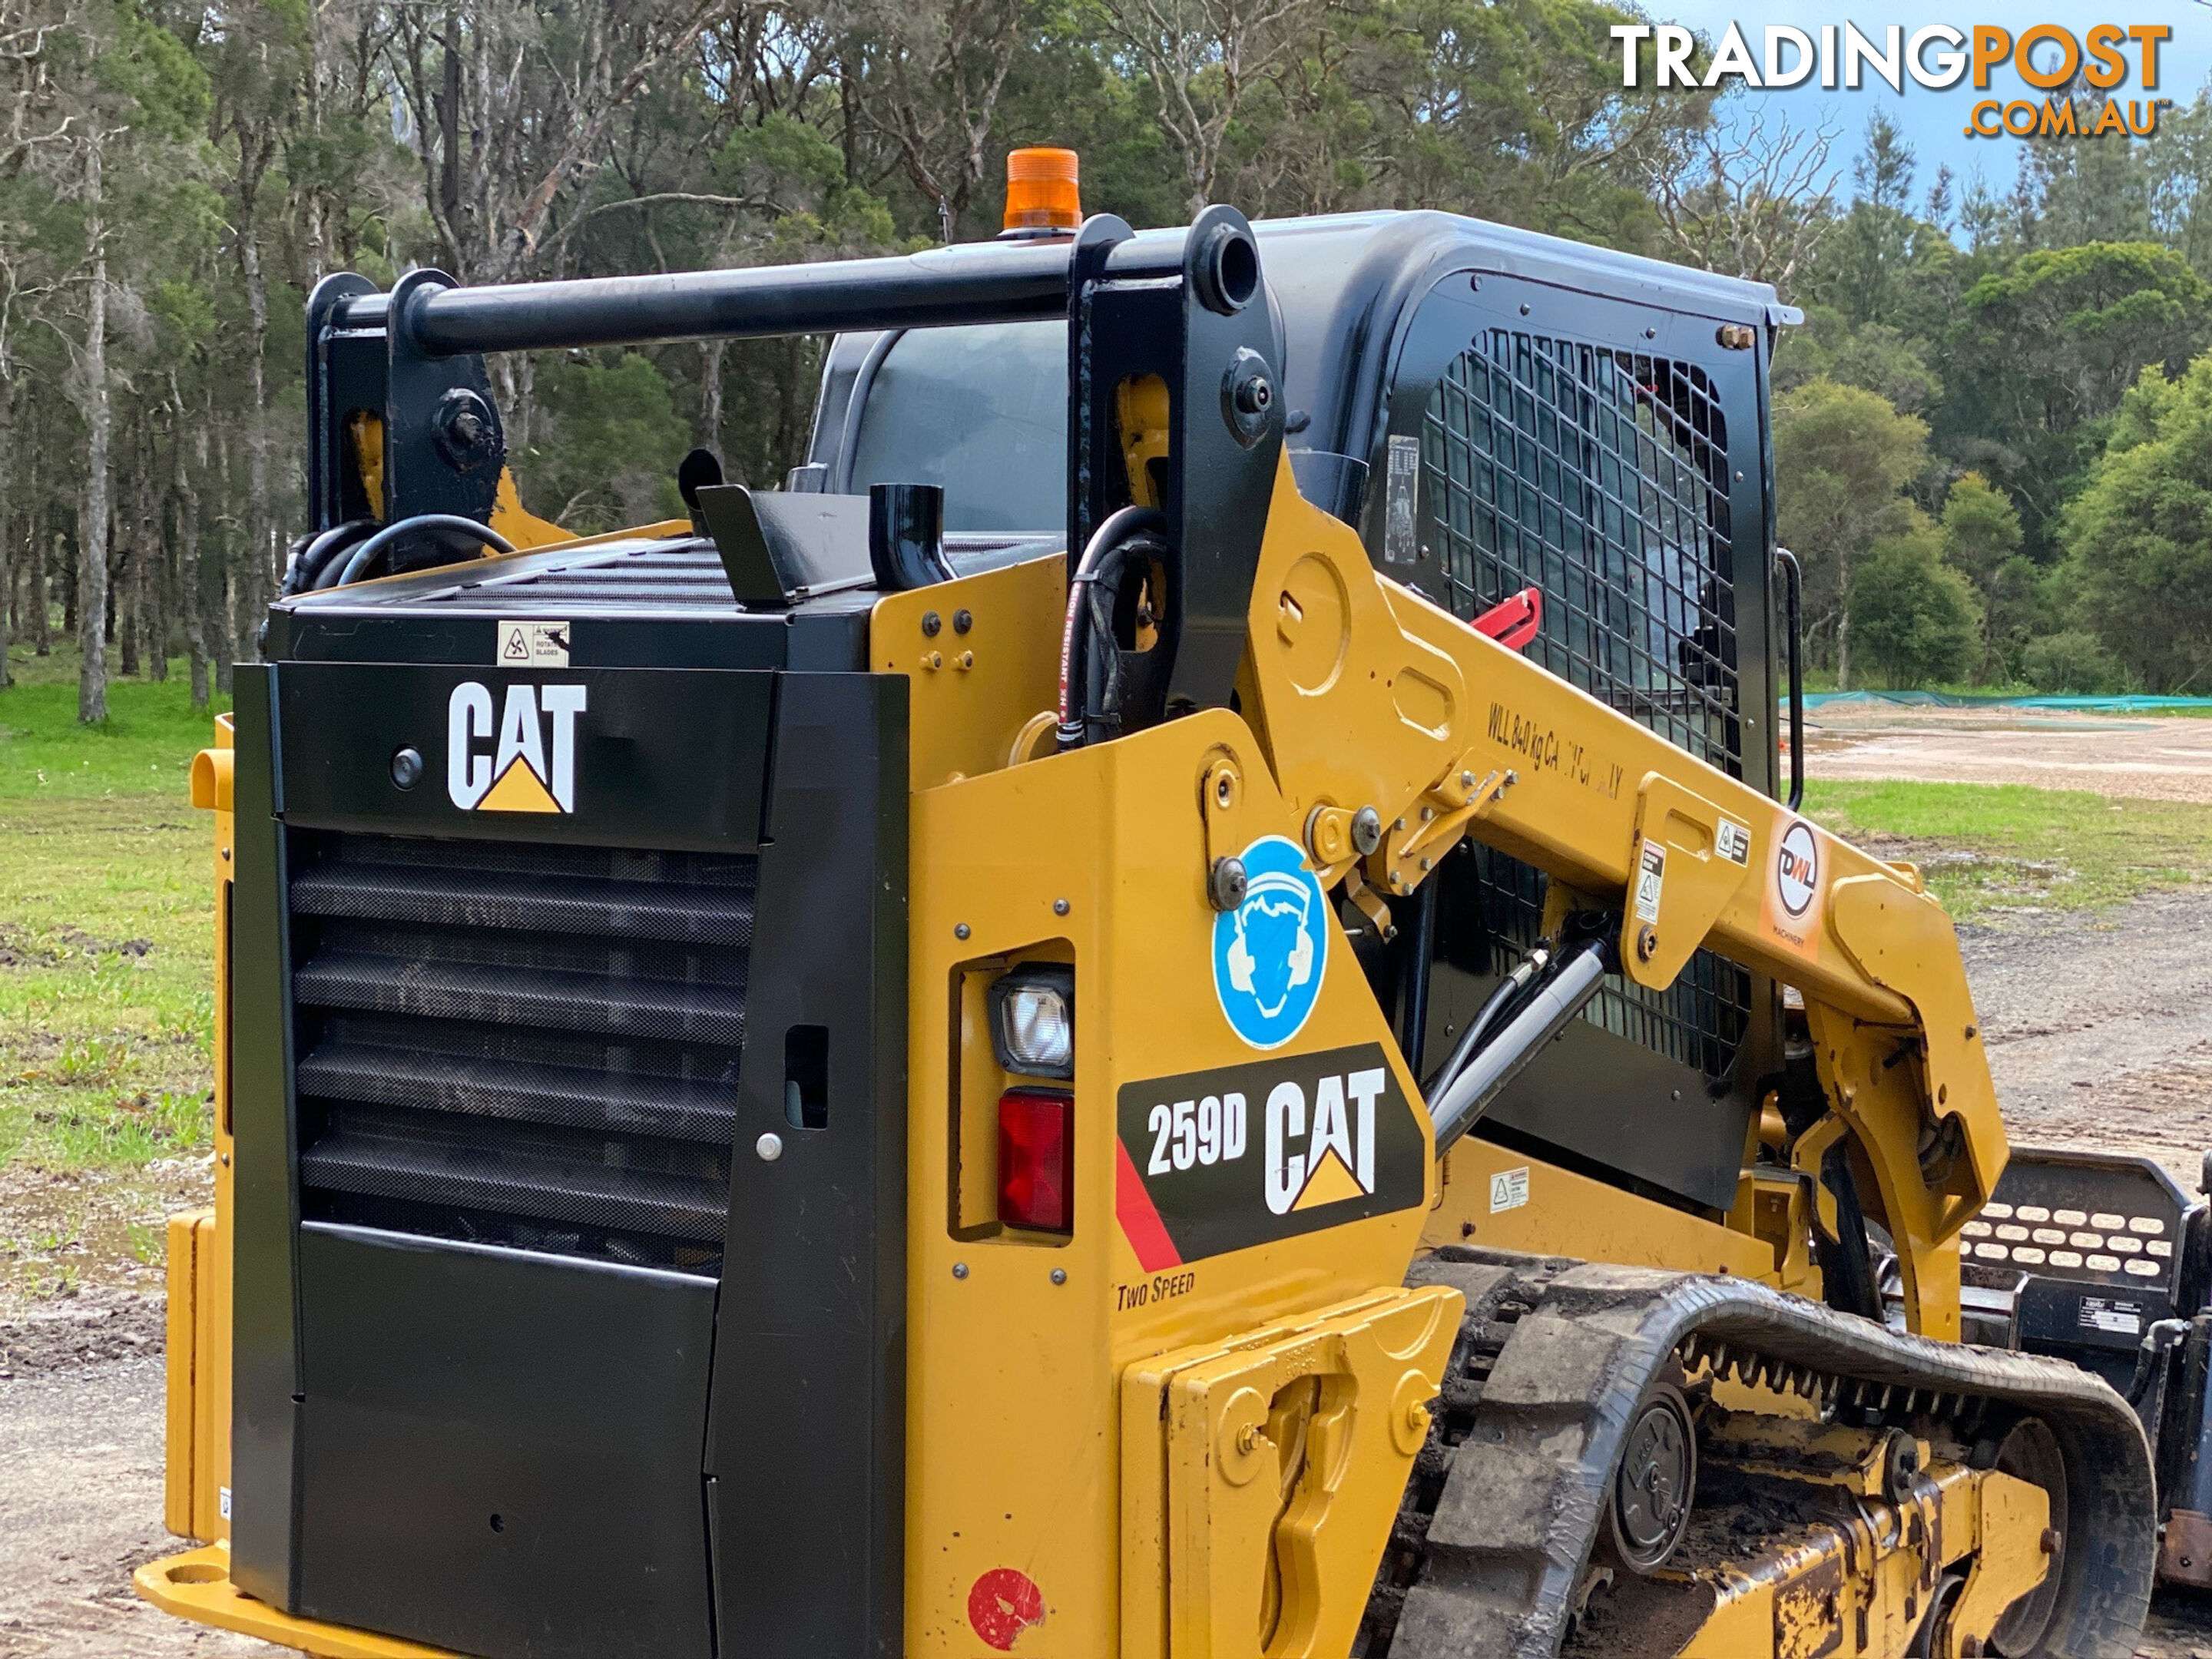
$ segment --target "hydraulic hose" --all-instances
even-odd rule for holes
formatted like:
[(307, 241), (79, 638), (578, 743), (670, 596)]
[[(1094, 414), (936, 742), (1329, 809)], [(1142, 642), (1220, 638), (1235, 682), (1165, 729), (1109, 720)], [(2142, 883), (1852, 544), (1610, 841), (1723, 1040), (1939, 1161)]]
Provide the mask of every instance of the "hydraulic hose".
[(375, 556), (408, 534), (422, 532), (453, 532), (469, 537), (501, 554), (515, 551), (509, 540), (476, 520), (456, 514), (423, 514), (398, 520), (374, 534), (355, 550), (335, 581), (321, 585), (339, 587), (361, 579)]
[(1431, 1106), (1437, 1155), (1440, 1157), (1486, 1114), (1508, 1085), (1571, 1023), (1601, 988), (1607, 971), (1607, 943), (1601, 939), (1590, 939), (1562, 952), (1551, 971), (1530, 989), (1522, 1006), (1488, 1043), (1476, 1052)]
[(1486, 1033), (1516, 1004), (1529, 986), (1550, 965), (1551, 951), (1540, 945), (1495, 987), (1470, 1022), (1449, 1054), (1422, 1085), (1425, 1097), (1434, 1098), (1454, 1079), (1482, 1043)]
[(314, 588), (325, 568), (348, 544), (374, 532), (377, 527), (374, 519), (360, 518), (345, 521), (310, 538), (290, 563), (280, 586), (280, 597), (289, 597)]
[(1111, 703), (1116, 650), (1109, 620), (1098, 617), (1092, 602), (1101, 579), (1118, 569), (1133, 550), (1166, 551), (1160, 537), (1167, 524), (1164, 516), (1155, 508), (1131, 506), (1115, 512), (1092, 533), (1070, 579), (1060, 659), (1058, 740), (1062, 750), (1081, 747), (1088, 739), (1090, 725), (1097, 716), (1090, 706), (1089, 689), (1093, 649), (1102, 644), (1109, 655), (1108, 702)]

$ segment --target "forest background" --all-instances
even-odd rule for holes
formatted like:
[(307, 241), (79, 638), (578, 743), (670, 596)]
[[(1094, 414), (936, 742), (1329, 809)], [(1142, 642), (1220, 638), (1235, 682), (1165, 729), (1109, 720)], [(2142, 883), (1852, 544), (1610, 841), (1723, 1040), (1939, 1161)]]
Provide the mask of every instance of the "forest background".
[[(1442, 208), (1771, 283), (1808, 314), (1777, 349), (1773, 416), (1782, 537), (1806, 565), (1808, 648), (1823, 682), (2212, 692), (2212, 101), (2168, 109), (2153, 137), (1992, 143), (1993, 178), (1925, 170), (1884, 118), (1847, 137), (1698, 92), (1622, 89), (1610, 26), (1633, 13), (1575, 0), (0, 0), (0, 666), (76, 645), (81, 719), (103, 719), (108, 677), (189, 673), (196, 705), (254, 652), (254, 632), (303, 521), (303, 303), (317, 279), (348, 269), (384, 283), (420, 264), (477, 283), (856, 256), (990, 236), (1000, 226), (1005, 152), (1042, 142), (1080, 150), (1085, 208), (1165, 225), (1216, 199), (1261, 217), (1374, 207)], [(679, 456), (702, 444), (740, 481), (771, 485), (805, 455), (821, 343), (793, 340), (506, 356), (492, 365), (524, 500), (580, 532), (665, 515)]]

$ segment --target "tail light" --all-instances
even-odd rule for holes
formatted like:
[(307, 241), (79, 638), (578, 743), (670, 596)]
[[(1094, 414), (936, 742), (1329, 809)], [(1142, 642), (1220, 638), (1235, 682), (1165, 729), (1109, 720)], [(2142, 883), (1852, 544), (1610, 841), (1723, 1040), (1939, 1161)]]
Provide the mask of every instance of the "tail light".
[(1073, 1100), (1064, 1092), (1013, 1088), (1002, 1095), (999, 1106), (999, 1218), (1004, 1225), (1061, 1233), (1071, 1232), (1073, 1171)]

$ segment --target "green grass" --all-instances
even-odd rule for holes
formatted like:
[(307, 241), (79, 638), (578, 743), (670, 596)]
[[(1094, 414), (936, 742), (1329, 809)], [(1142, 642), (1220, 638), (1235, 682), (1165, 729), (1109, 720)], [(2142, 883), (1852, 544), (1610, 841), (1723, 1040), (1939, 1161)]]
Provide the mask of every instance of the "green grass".
[(2087, 792), (2044, 790), (2028, 787), (1887, 781), (1814, 781), (1808, 786), (1808, 814), (1848, 839), (1871, 838), (1882, 856), (1912, 859), (1954, 916), (1961, 919), (2010, 908), (2100, 908), (2154, 890), (2212, 880), (2212, 805), (2109, 798)]
[(20, 646), (9, 653), (16, 683), (0, 693), (0, 1172), (26, 1165), (46, 1170), (127, 1170), (205, 1146), (209, 1131), (212, 994), (210, 817), (191, 810), (185, 793), (191, 757), (211, 740), (213, 712), (192, 710), (183, 663), (166, 683), (112, 682), (108, 721), (92, 729), (76, 722), (75, 655), (62, 648), (41, 660)]
[(44, 659), (20, 644), (9, 652), (12, 685), (0, 692), (0, 802), (174, 794), (181, 805), (191, 757), (210, 743), (214, 713), (229, 708), (228, 697), (216, 696), (209, 711), (192, 710), (185, 664), (174, 662), (166, 683), (111, 680), (108, 690), (109, 718), (100, 726), (87, 728), (76, 721), (77, 659), (74, 647), (58, 646)]

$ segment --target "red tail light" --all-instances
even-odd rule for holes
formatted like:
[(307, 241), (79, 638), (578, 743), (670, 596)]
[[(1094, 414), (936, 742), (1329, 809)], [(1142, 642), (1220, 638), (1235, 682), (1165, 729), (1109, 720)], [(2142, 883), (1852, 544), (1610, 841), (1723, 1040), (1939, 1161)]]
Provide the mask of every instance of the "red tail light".
[(1002, 1094), (999, 1109), (999, 1217), (1003, 1224), (1046, 1231), (1071, 1232), (1073, 1166), (1071, 1097), (1064, 1093), (1018, 1088)]

